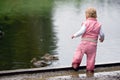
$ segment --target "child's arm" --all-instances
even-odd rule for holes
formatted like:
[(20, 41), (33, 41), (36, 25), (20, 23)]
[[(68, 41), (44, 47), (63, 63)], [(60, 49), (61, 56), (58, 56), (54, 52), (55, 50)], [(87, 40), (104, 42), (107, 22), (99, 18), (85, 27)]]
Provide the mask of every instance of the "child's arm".
[(105, 35), (104, 34), (102, 30), (102, 27), (100, 30), (100, 39), (99, 37), (100, 42), (103, 42), (104, 40)]
[(80, 36), (86, 31), (86, 29), (85, 25), (83, 25), (80, 30), (73, 35), (72, 35), (71, 39), (72, 37), (72, 39)]

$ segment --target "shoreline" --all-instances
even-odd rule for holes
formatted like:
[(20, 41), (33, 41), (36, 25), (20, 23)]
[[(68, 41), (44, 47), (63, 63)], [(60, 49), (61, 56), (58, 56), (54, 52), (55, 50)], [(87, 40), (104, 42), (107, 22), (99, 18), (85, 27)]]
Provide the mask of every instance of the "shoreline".
[[(79, 67), (79, 71), (77, 71), (77, 72), (72, 69), (72, 67), (66, 66), (68, 67), (63, 67), (47, 68), (41, 68), (25, 69), (14, 70), (4, 71), (0, 71), (0, 80), (80, 80), (78, 79), (82, 80), (86, 80), (88, 77), (87, 78), (85, 74), (86, 72), (86, 66), (81, 66)], [(120, 77), (120, 63), (110, 63), (112, 64), (108, 63), (110, 64), (102, 64), (96, 65), (95, 70), (94, 76), (89, 78), (92, 78), (92, 80), (96, 79), (99, 80), (110, 80), (110, 79), (114, 80), (118, 80)]]

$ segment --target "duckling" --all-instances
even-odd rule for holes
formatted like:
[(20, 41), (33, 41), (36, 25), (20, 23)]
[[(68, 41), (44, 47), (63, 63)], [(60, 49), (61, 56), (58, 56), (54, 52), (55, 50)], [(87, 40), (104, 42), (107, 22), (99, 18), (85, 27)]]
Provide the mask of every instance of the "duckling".
[(43, 60), (51, 61), (52, 60), (59, 60), (57, 56), (51, 55), (47, 53), (48, 54), (46, 54), (42, 57), (40, 58)]
[(33, 58), (30, 62), (36, 67), (44, 67), (49, 65), (53, 62), (48, 62), (47, 60), (47, 62), (43, 60), (38, 60), (35, 58)]

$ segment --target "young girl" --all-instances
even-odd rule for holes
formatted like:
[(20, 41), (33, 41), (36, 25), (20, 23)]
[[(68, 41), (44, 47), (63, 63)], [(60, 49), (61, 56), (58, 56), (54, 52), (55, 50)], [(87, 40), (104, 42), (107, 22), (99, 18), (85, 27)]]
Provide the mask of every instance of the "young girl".
[(71, 38), (73, 39), (74, 38), (81, 36), (81, 42), (79, 46), (78, 46), (76, 51), (74, 57), (73, 56), (72, 66), (74, 70), (78, 70), (80, 64), (83, 56), (85, 53), (87, 56), (87, 68), (86, 66), (87, 72), (94, 72), (95, 59), (96, 55), (97, 43), (98, 37), (101, 43), (102, 42), (104, 41), (104, 33), (102, 32), (102, 28), (100, 23), (98, 22), (96, 18), (97, 18), (97, 13), (95, 8), (91, 7), (90, 7), (88, 8), (87, 8), (85, 13), (86, 17), (86, 21), (82, 23), (82, 26), (80, 30), (73, 35), (72, 36)]

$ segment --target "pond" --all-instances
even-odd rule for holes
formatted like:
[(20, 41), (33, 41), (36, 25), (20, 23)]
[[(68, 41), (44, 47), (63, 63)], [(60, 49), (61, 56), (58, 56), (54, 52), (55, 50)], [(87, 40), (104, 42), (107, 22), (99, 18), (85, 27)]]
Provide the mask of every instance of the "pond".
[[(120, 38), (119, 31), (120, 27), (119, 26), (120, 20), (118, 19), (120, 16), (120, 1), (118, 0), (18, 0), (20, 1), (14, 0), (2, 0), (0, 2), (0, 29), (4, 32), (4, 36), (0, 39), (0, 70), (8, 70), (17, 69), (30, 68), (34, 68), (30, 62), (32, 58), (36, 57), (36, 58), (40, 59), (40, 57), (47, 53), (54, 54), (58, 56), (59, 60), (55, 61), (49, 66), (47, 67), (66, 66), (70, 66), (74, 52), (77, 46), (80, 42), (80, 38), (73, 39), (72, 41), (71, 36), (71, 35), (80, 29), (82, 21), (86, 20), (85, 19), (85, 15), (84, 12), (87, 7), (92, 6), (96, 8), (97, 9), (98, 19), (102, 24), (104, 33), (105, 33), (105, 39), (104, 43), (98, 43), (98, 47), (96, 60), (96, 64), (104, 63), (119, 62), (120, 62), (120, 50), (119, 52), (120, 46)], [(85, 65), (86, 63), (86, 58), (85, 55), (81, 65)]]

